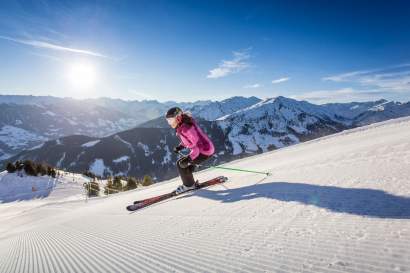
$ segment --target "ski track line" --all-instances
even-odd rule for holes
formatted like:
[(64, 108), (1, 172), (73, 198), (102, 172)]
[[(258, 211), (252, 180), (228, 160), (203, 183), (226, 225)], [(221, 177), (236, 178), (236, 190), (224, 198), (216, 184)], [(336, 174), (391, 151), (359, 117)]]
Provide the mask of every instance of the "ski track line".
[[(249, 258), (261, 258), (261, 254), (259, 257), (257, 252), (252, 256), (248, 256), (246, 261), (244, 264), (245, 267), (249, 267), (250, 270), (253, 271), (258, 267), (264, 267), (260, 270), (264, 271), (268, 270), (269, 271), (273, 269), (272, 259), (275, 256), (264, 255), (266, 259), (259, 259), (258, 261), (254, 261), (250, 262)], [(197, 246), (201, 245), (201, 253), (205, 249), (209, 249), (210, 253), (215, 247), (216, 242), (214, 241), (210, 242), (208, 247), (204, 249), (204, 243), (202, 239), (189, 238), (189, 242), (195, 242)], [(233, 254), (240, 252), (247, 251), (246, 247), (250, 244), (245, 242), (243, 248), (238, 248), (234, 249), (229, 247), (225, 242), (222, 246), (218, 246), (219, 249), (228, 250), (234, 250)], [(295, 265), (290, 265), (282, 263), (280, 264), (274, 263), (281, 267), (286, 266), (293, 272), (296, 270)], [(301, 260), (297, 258), (293, 257), (295, 256), (290, 257), (289, 255), (290, 260)], [(185, 249), (190, 248), (195, 250), (197, 249), (190, 246), (184, 246)], [(235, 258), (240, 262), (243, 262), (239, 258), (234, 257), (230, 257), (230, 259)], [(253, 242), (253, 240), (249, 238), (249, 242)], [(267, 261), (271, 261), (270, 263), (266, 263)], [(256, 247), (251, 247), (250, 250)], [(211, 261), (213, 259), (211, 255)], [(341, 272), (339, 271), (333, 271), (336, 272)], [(231, 253), (227, 253), (228, 255)]]
[[(46, 236), (51, 240), (49, 240), (50, 250), (52, 250), (52, 255), (57, 257), (56, 258), (56, 262), (60, 267), (61, 272), (70, 272), (69, 269), (74, 268), (75, 271), (73, 272), (78, 272), (75, 267), (74, 267), (73, 268), (73, 264), (72, 258), (70, 254), (63, 251), (62, 250), (60, 245), (55, 243), (59, 239), (54, 236), (50, 236), (53, 234), (49, 232), (46, 233), (43, 235)], [(58, 253), (61, 255), (56, 255)]]
[[(70, 240), (65, 240), (67, 241), (63, 244), (61, 244), (61, 248), (60, 248), (63, 252), (68, 254), (72, 259), (76, 266), (73, 266), (73, 268), (81, 268), (76, 272), (90, 272), (92, 271), (88, 264), (90, 262), (88, 262), (80, 255), (75, 251), (73, 251), (72, 244), (72, 239)], [(72, 265), (72, 264), (73, 263), (69, 264)], [(86, 267), (87, 269), (84, 268)]]
[(14, 263), (12, 262), (17, 260), (15, 259), (18, 249), (17, 244), (18, 246), (18, 241), (16, 237), (14, 237), (7, 242), (10, 244), (3, 249), (5, 250), (9, 249), (9, 251), (7, 251), (9, 254), (7, 258), (2, 260), (3, 261), (2, 266), (3, 264), (2, 269), (0, 272), (12, 272), (11, 268), (13, 264)]
[[(373, 244), (372, 242), (364, 241), (366, 242), (361, 242), (361, 246), (354, 246), (353, 244), (357, 243), (358, 240), (354, 240), (353, 242), (346, 242), (350, 244), (348, 245), (344, 245), (343, 251), (345, 251), (349, 250), (354, 252), (358, 252), (358, 247), (363, 248), (367, 245), (371, 245), (366, 248), (366, 253), (368, 254), (370, 248), (370, 254), (376, 255), (376, 257), (372, 256), (363, 255), (355, 256), (352, 258), (347, 258), (350, 259), (357, 260), (359, 264), (362, 264), (372, 260), (371, 258), (377, 258), (377, 254), (379, 256), (383, 255), (381, 253), (373, 252), (371, 250), (380, 248), (380, 244)], [(332, 238), (330, 235), (329, 239), (318, 239), (317, 247), (314, 249), (328, 249), (325, 244), (323, 246), (323, 241), (327, 242), (334, 241), (334, 235)], [(405, 250), (408, 245), (408, 244), (403, 243), (403, 250)], [(277, 235), (271, 235), (278, 239), (279, 234), (275, 234)], [(391, 260), (389, 261), (385, 261), (388, 262), (399, 262), (396, 260)], [(326, 231), (324, 230), (323, 230), (318, 231), (322, 234)], [(291, 238), (295, 238), (295, 237), (292, 233), (290, 234)], [(373, 261), (377, 264), (379, 264), (379, 261)], [(360, 260), (361, 257), (365, 258), (365, 260)], [(372, 233), (377, 234), (377, 230)], [(285, 235), (285, 237), (289, 237), (289, 235)], [(280, 236), (284, 237), (284, 234)], [(346, 231), (344, 230), (342, 229), (342, 231)], [(288, 231), (286, 234), (289, 233)], [(382, 257), (385, 258), (385, 256)]]
[[(92, 257), (95, 255), (90, 255), (85, 257), (80, 260), (76, 260), (79, 265), (87, 265), (88, 263), (87, 257), (88, 258), (92, 258), (93, 262), (94, 268), (98, 268), (98, 260), (97, 260)], [(61, 231), (61, 234), (64, 234), (65, 237), (69, 237), (70, 236), (70, 232), (67, 230), (63, 230), (65, 231)], [(76, 246), (72, 244), (69, 251), (73, 253), (76, 253)], [(73, 242), (75, 241), (80, 247), (82, 244), (81, 242), (75, 239), (74, 238)], [(84, 246), (79, 248), (83, 250), (87, 248)], [(75, 237), (78, 238), (82, 238), (84, 237), (78, 236)], [(112, 263), (111, 259), (107, 261)], [(124, 265), (126, 266), (127, 264), (125, 263)], [(75, 235), (79, 235), (81, 234), (77, 234)], [(81, 271), (79, 272), (83, 272), (85, 271)], [(97, 252), (98, 254), (98, 249)], [(97, 253), (92, 253), (95, 254)], [(89, 272), (91, 271), (86, 271)], [(96, 247), (95, 249), (97, 249)]]
[(35, 235), (35, 233), (31, 233), (31, 236), (28, 236), (28, 242), (30, 249), (30, 258), (28, 266), (29, 268), (30, 264), (32, 268), (32, 272), (37, 273), (38, 273), (40, 272), (39, 267), (40, 269), (40, 264), (41, 262), (42, 265), (43, 261), (44, 260), (40, 259), (40, 263), (39, 264), (39, 262), (35, 262), (36, 248), (35, 243), (34, 245), (33, 241), (38, 241), (34, 235)]
[[(121, 255), (127, 256), (125, 258), (125, 265), (129, 268), (131, 264), (135, 263), (135, 252), (133, 257), (133, 255), (129, 253), (129, 249), (125, 249), (126, 251), (125, 253), (121, 253)], [(97, 237), (95, 236), (91, 236), (90, 234), (81, 232), (81, 231), (76, 230), (77, 233), (84, 233), (81, 235), (83, 235), (91, 239), (95, 239)], [(155, 272), (147, 269), (151, 266), (151, 267), (153, 266), (149, 264), (144, 261), (140, 261), (140, 263), (142, 262), (147, 268), (146, 267), (145, 272)], [(106, 242), (106, 239), (101, 239), (101, 237), (98, 237), (99, 240), (103, 242)], [(116, 245), (112, 244), (114, 248), (115, 247), (117, 247), (120, 245)], [(133, 272), (131, 271), (126, 271), (129, 272)], [(141, 258), (144, 259), (144, 257)], [(138, 265), (140, 265), (139, 263)]]
[(42, 262), (43, 268), (43, 270), (46, 269), (46, 271), (39, 271), (41, 272), (45, 272), (50, 273), (55, 272), (57, 272), (53, 269), (50, 268), (54, 266), (53, 265), (49, 256), (50, 256), (50, 254), (45, 246), (45, 242), (47, 239), (48, 238), (44, 238), (40, 232), (38, 235), (39, 240), (38, 244), (38, 253), (40, 256), (45, 258), (45, 260), (46, 261)]
[[(169, 246), (169, 244), (167, 245), (166, 243), (165, 246)], [(140, 240), (137, 240), (138, 243)], [(196, 257), (192, 258), (195, 259), (195, 258)], [(108, 234), (111, 235), (113, 234)], [(161, 241), (163, 241), (162, 239)], [(151, 240), (150, 242), (152, 242)], [(214, 253), (213, 251), (212, 253)], [(224, 260), (223, 262), (225, 262)], [(116, 239), (116, 241), (117, 241), (117, 240)]]
[[(113, 255), (108, 255), (113, 253), (108, 253), (109, 249), (102, 248), (102, 247), (97, 244), (94, 244), (94, 250), (96, 250), (96, 253), (100, 253), (105, 259), (103, 259), (109, 263), (107, 264), (111, 266), (114, 271), (120, 269), (120, 272), (128, 272), (127, 269), (124, 264), (118, 262)], [(69, 231), (65, 230), (66, 233), (60, 232), (60, 234), (63, 234), (67, 236), (65, 237), (69, 237), (73, 235)], [(78, 236), (81, 238), (84, 238), (80, 236)], [(79, 235), (81, 234), (77, 234), (75, 235)], [(103, 250), (101, 251), (98, 250)]]
[[(362, 263), (362, 261), (359, 262)], [(353, 246), (352, 245), (352, 247), (353, 247)]]
[[(173, 241), (170, 242), (160, 238), (158, 238), (152, 239), (151, 237), (150, 242), (155, 242), (156, 245), (159, 245), (169, 247), (176, 247), (171, 249), (173, 250), (171, 251), (177, 251), (182, 254), (181, 255), (176, 257), (182, 257), (185, 259), (192, 260), (196, 262), (200, 261), (202, 264), (202, 266), (209, 266), (209, 263), (205, 260), (199, 260), (197, 255), (193, 255), (191, 254), (197, 252), (197, 249), (191, 247), (184, 244), (178, 243), (176, 243)], [(215, 248), (214, 251), (209, 251), (208, 257), (205, 257), (201, 255), (201, 257), (210, 259), (208, 260), (215, 264), (213, 265), (218, 266), (218, 267), (211, 269), (216, 271), (222, 267), (226, 261), (227, 260), (222, 260), (218, 257), (218, 263), (215, 263), (216, 259), (214, 255), (215, 253)], [(229, 265), (232, 267), (228, 270), (234, 270), (236, 271), (241, 269), (236, 267), (233, 265)], [(193, 251), (187, 253), (186, 251), (188, 248)], [(181, 252), (181, 250), (176, 250), (177, 248), (181, 248), (185, 250)]]
[[(106, 239), (113, 235), (112, 233), (107, 234), (100, 231), (102, 235), (103, 234), (104, 234), (104, 238), (111, 243), (116, 246), (118, 246), (119, 242), (120, 241), (116, 239), (118, 238), (123, 239), (119, 236), (115, 237), (112, 237), (113, 239), (114, 240)], [(169, 264), (175, 268), (176, 268), (180, 267), (177, 265), (181, 265), (185, 262), (181, 261), (181, 256), (175, 256), (168, 256), (167, 259), (169, 261), (171, 257), (172, 257), (175, 262), (175, 264)], [(155, 250), (151, 250), (152, 253), (156, 253), (158, 254), (163, 253), (164, 257), (165, 256), (169, 255), (169, 252), (161, 252), (160, 248)], [(147, 253), (148, 246), (152, 244), (152, 240), (151, 240), (145, 244), (141, 245), (141, 248), (145, 250)], [(185, 267), (181, 267), (178, 269), (183, 271), (187, 269), (184, 268), (189, 268), (190, 265), (193, 265), (186, 262)], [(155, 256), (151, 256), (155, 259), (159, 258)], [(86, 236), (95, 236), (93, 235), (89, 235), (89, 234)], [(174, 249), (170, 250), (175, 252), (175, 250)], [(133, 244), (133, 247), (135, 247), (135, 244)], [(138, 251), (138, 249), (135, 250)]]
[(50, 257), (51, 265), (53, 269), (52, 273), (53, 272), (63, 272), (63, 270), (58, 262), (57, 258), (55, 257), (56, 253), (56, 252), (52, 246), (52, 245), (50, 242), (50, 236), (44, 236), (40, 237), (43, 239), (43, 245), (45, 252), (47, 252), (48, 257)]
[[(259, 264), (253, 264), (252, 270), (256, 269), (254, 268), (255, 266), (258, 267), (258, 266), (261, 267), (261, 265)], [(211, 247), (209, 251), (211, 253), (214, 253), (214, 246), (213, 249)], [(270, 264), (268, 267), (263, 269), (264, 270), (272, 269)], [(173, 242), (169, 242), (165, 245), (169, 245), (174, 244), (174, 245), (176, 244)], [(212, 255), (210, 260), (214, 261), (214, 258), (212, 258)], [(165, 241), (163, 239), (161, 240), (160, 238), (160, 242), (161, 242)], [(190, 246), (185, 246), (182, 248), (186, 248)], [(188, 241), (192, 241), (192, 239), (188, 239)], [(249, 264), (245, 264), (246, 267)], [(194, 248), (193, 250), (195, 251), (196, 249)], [(178, 245), (176, 245), (176, 246), (180, 246)], [(201, 242), (200, 240), (199, 242)], [(269, 258), (271, 258), (270, 256)]]
[[(212, 249), (208, 252), (213, 253), (215, 252), (213, 251), (212, 250)], [(191, 240), (193, 239), (188, 239)], [(162, 241), (163, 241), (163, 240), (162, 239)], [(211, 260), (212, 260), (212, 259), (211, 258)], [(257, 266), (257, 265), (256, 264), (256, 266)]]
[(21, 263), (24, 259), (25, 258), (23, 246), (23, 237), (24, 235), (20, 236), (19, 237), (19, 247), (18, 256), (16, 260), (15, 266), (12, 272), (20, 272), (16, 270), (21, 267), (20, 266)]
[[(73, 238), (66, 239), (62, 245), (56, 237), (58, 233), (52, 232), (44, 232), (40, 237), (44, 243), (44, 248), (50, 255), (54, 260), (54, 265), (52, 262), (53, 268), (55, 264), (59, 266), (61, 265), (60, 261), (61, 257), (57, 257), (60, 252), (64, 257), (71, 257), (67, 260), (72, 261), (70, 260), (77, 261), (71, 252), (66, 252), (67, 248), (64, 244), (71, 245), (70, 241)], [(84, 269), (78, 270), (78, 266), (73, 265), (70, 261), (70, 267), (66, 265), (58, 271), (56, 272), (73, 272), (72, 270), (76, 270), (74, 272), (90, 272), (88, 271), (84, 271)], [(54, 251), (50, 254), (49, 249), (50, 250)], [(77, 255), (74, 256), (78, 257)], [(57, 271), (50, 271), (55, 272)]]
[[(114, 242), (114, 243), (106, 239), (105, 238), (105, 237), (96, 236), (89, 233), (80, 231), (76, 229), (74, 229), (72, 230), (78, 233), (83, 233), (78, 237), (83, 238), (82, 236), (86, 236), (87, 237), (91, 240), (97, 239), (101, 241), (102, 242), (107, 243), (107, 242), (114, 247), (119, 247), (118, 242)], [(129, 248), (121, 247), (127, 251), (125, 253), (121, 253), (122, 255), (129, 256), (125, 259), (128, 261), (127, 265), (129, 265), (135, 263), (135, 256), (134, 256), (131, 254), (129, 254)], [(148, 269), (151, 266), (147, 263), (143, 262), (144, 263), (149, 267), (147, 268), (144, 268), (145, 272), (147, 272)], [(137, 254), (139, 249), (137, 249)], [(68, 232), (67, 235), (70, 235)], [(156, 271), (152, 271), (150, 272), (154, 272)]]
[[(56, 264), (60, 266), (60, 259), (62, 258), (66, 259), (67, 256), (73, 257), (71, 250), (68, 254), (66, 250), (67, 248), (62, 245), (67, 244), (71, 244), (67, 242), (74, 240), (75, 236), (71, 235), (66, 238), (62, 237), (58, 238), (57, 236), (61, 235), (61, 232), (52, 231), (44, 234), (44, 237), (48, 238), (47, 243), (47, 248), (53, 251), (52, 255), (51, 255), (56, 262)], [(70, 262), (70, 266), (64, 265), (65, 266), (58, 271), (56, 272), (88, 272), (86, 271), (79, 271), (76, 266), (75, 266), (71, 263)], [(95, 260), (92, 255), (90, 258), (92, 263)], [(112, 266), (111, 270), (115, 270), (114, 266), (113, 268)], [(57, 228), (62, 228), (64, 227), (57, 226)], [(60, 255), (65, 257), (59, 257)], [(80, 249), (84, 249), (86, 248), (82, 248)], [(83, 258), (80, 260), (84, 260)]]
[(8, 265), (8, 262), (6, 261), (10, 261), (13, 256), (14, 247), (10, 247), (10, 245), (12, 245), (12, 242), (14, 241), (8, 240), (6, 246), (2, 248), (0, 248), (0, 257), (5, 257), (7, 258), (0, 259), (0, 272), (6, 272), (6, 270), (5, 270)]

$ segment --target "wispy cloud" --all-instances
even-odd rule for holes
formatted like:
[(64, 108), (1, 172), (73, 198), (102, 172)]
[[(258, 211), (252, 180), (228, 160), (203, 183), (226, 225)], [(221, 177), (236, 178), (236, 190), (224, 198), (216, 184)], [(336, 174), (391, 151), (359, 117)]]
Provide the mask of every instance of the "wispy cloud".
[(387, 92), (382, 90), (359, 90), (348, 87), (350, 88), (345, 88), (334, 90), (321, 90), (304, 93), (290, 96), (291, 98), (299, 100), (307, 100), (316, 103), (327, 103), (336, 102), (343, 103), (341, 102), (364, 101), (368, 101), (380, 99), (384, 98)]
[(399, 65), (391, 66), (386, 68), (369, 70), (356, 71), (330, 76), (323, 78), (324, 81), (344, 82), (356, 84), (365, 88), (373, 88), (380, 89), (385, 91), (394, 92), (405, 92), (410, 91), (410, 64), (401, 64)]
[(68, 47), (55, 44), (48, 42), (37, 40), (33, 40), (21, 39), (5, 36), (1, 36), (0, 34), (0, 39), (11, 41), (17, 43), (26, 45), (31, 46), (37, 48), (49, 49), (51, 50), (68, 52), (86, 55), (97, 57), (106, 58), (110, 59), (111, 58), (107, 56), (100, 53), (88, 50), (73, 48)]
[(256, 83), (254, 84), (246, 85), (242, 88), (257, 88), (262, 87), (262, 85), (258, 83)]
[(149, 94), (149, 91), (142, 91), (133, 89), (129, 89), (127, 92), (128, 95), (133, 99), (151, 100), (154, 99), (153, 96)]
[(233, 58), (230, 60), (222, 60), (218, 67), (215, 68), (210, 70), (208, 76), (207, 74), (207, 78), (211, 78), (213, 79), (225, 77), (231, 74), (237, 73), (249, 67), (249, 63), (246, 61), (248, 61), (250, 57), (249, 50), (251, 49), (244, 49), (246, 50), (238, 51), (234, 51), (233, 54)]
[(272, 84), (276, 84), (288, 81), (289, 80), (291, 79), (288, 77), (282, 77), (284, 78), (280, 78), (278, 79), (272, 80)]

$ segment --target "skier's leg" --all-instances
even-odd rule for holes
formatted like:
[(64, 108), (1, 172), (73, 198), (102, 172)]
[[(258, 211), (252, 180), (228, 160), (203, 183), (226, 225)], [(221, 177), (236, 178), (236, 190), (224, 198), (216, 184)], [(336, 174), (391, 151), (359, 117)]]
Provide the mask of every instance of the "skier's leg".
[(204, 154), (199, 154), (197, 158), (192, 162), (194, 165), (203, 163), (204, 162), (210, 158), (210, 156), (202, 155)]
[[(184, 185), (188, 187), (192, 187), (194, 185), (195, 181), (192, 173), (194, 169), (194, 166), (186, 164), (186, 160), (187, 161), (190, 159), (187, 157), (183, 157), (178, 160), (176, 166), (177, 164), (178, 171), (180, 175), (182, 181)], [(182, 168), (181, 165), (184, 166), (188, 166), (186, 168)]]

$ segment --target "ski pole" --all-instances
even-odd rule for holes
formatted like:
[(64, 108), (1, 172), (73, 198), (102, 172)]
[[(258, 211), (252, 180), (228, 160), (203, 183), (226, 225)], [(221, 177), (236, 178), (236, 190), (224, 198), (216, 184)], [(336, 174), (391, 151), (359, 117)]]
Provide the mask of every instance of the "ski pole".
[(238, 171), (251, 173), (264, 174), (268, 176), (269, 176), (272, 174), (268, 172), (263, 172), (259, 171), (249, 170), (237, 168), (232, 168), (217, 166), (206, 166), (198, 164), (196, 164), (197, 166), (204, 167), (214, 168), (217, 169), (221, 169), (234, 171)]
[[(272, 174), (268, 172), (257, 171), (253, 170), (249, 170), (237, 168), (233, 168), (217, 166), (210, 166), (199, 164), (195, 164), (196, 166), (205, 167), (213, 168), (218, 169), (222, 169), (226, 170), (237, 171), (253, 173), (264, 174), (268, 176), (269, 176)], [(184, 157), (186, 156), (180, 152), (178, 152), (178, 154)]]

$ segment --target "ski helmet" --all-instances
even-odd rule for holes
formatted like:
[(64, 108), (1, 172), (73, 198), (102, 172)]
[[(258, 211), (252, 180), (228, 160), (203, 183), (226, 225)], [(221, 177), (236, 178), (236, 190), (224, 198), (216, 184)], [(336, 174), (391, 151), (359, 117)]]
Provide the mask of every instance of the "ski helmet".
[(174, 118), (183, 113), (182, 109), (178, 107), (173, 107), (169, 109), (166, 114), (166, 118)]

